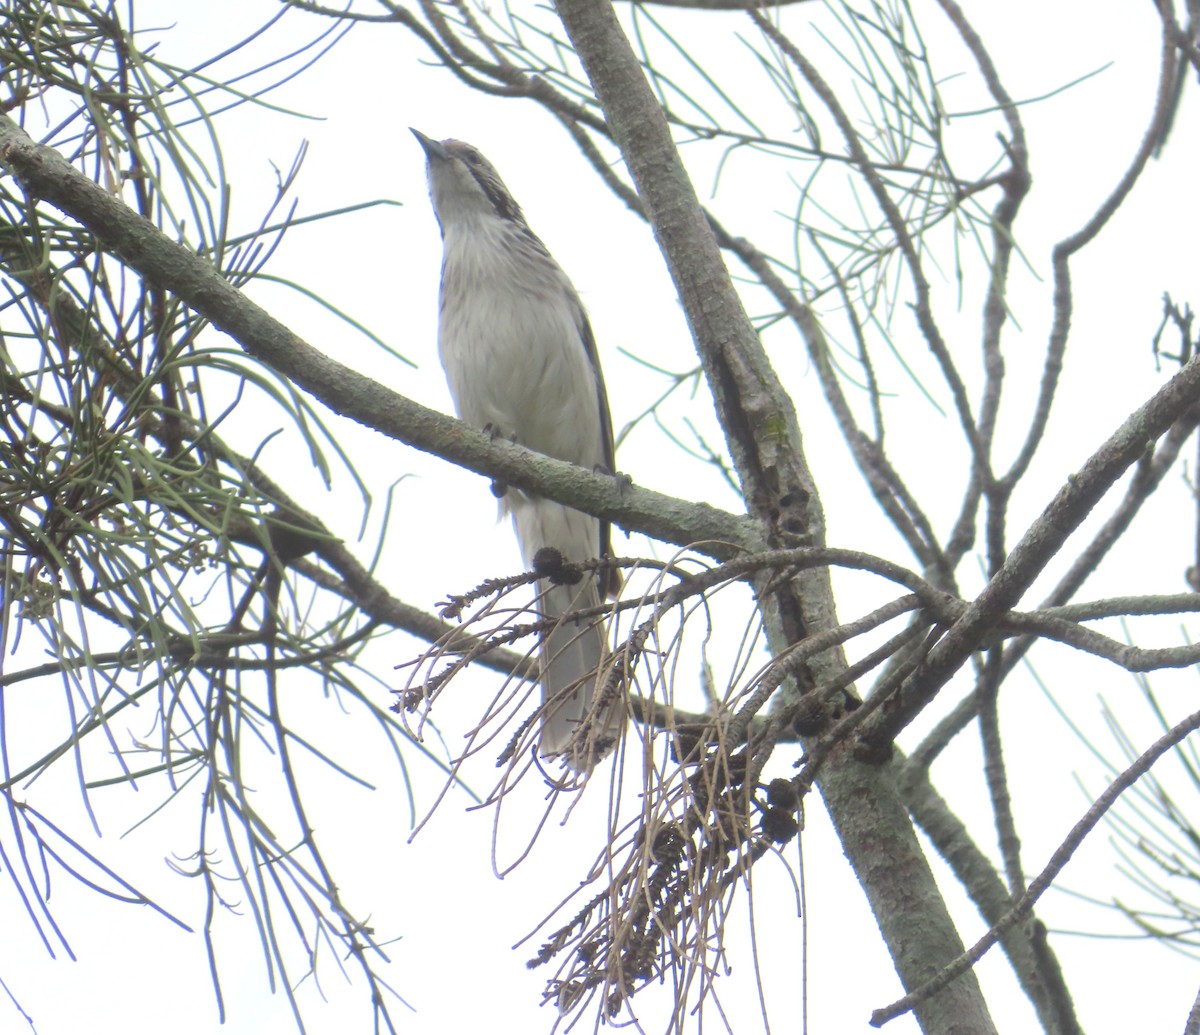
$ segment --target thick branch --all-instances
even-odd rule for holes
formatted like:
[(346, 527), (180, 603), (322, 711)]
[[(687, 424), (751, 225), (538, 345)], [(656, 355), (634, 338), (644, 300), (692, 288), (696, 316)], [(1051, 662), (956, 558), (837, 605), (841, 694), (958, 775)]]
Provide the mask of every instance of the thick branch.
[[(782, 533), (802, 536), (818, 547), (824, 543), (824, 525), (815, 486), (805, 464), (794, 409), (776, 377), (749, 322), (671, 138), (669, 127), (610, 5), (587, 0), (558, 0), (557, 10), (590, 79), (639, 192), (677, 288), (704, 366), (750, 510), (763, 522), (763, 538), (769, 542)], [(932, 975), (939, 963), (960, 951), (959, 939), (905, 813), (886, 774), (840, 750), (829, 757), (820, 786), (846, 852), (869, 899), (905, 987), (912, 988)], [(796, 579), (759, 598), (773, 652), (779, 653), (804, 636), (837, 624), (828, 575), (816, 573)], [(970, 974), (918, 1009), (926, 1032), (993, 1031), (977, 981)], [(845, 669), (841, 651), (834, 649), (815, 657), (804, 683), (814, 684)]]
[(43, 199), (84, 224), (127, 264), (151, 282), (170, 291), (240, 343), (249, 354), (295, 382), (334, 411), (417, 448), (494, 479), (568, 503), (628, 528), (680, 546), (707, 540), (713, 556), (727, 556), (731, 551), (720, 545), (746, 542), (745, 520), (705, 504), (692, 503), (626, 485), (619, 480), (585, 470), (488, 437), (447, 416), (427, 408), (325, 356), (231, 286), (209, 263), (170, 238), (68, 163), (56, 150), (35, 143), (12, 119), (0, 115), (0, 163), (12, 173), (28, 194)]
[(1122, 424), (1110, 438), (1064, 486), (1010, 554), (1006, 562), (908, 682), (897, 705), (873, 739), (889, 743), (895, 731), (904, 727), (954, 674), (979, 645), (989, 629), (1010, 610), (1100, 500), (1131, 465), (1137, 462), (1194, 402), (1200, 392), (1200, 362), (1193, 360)]

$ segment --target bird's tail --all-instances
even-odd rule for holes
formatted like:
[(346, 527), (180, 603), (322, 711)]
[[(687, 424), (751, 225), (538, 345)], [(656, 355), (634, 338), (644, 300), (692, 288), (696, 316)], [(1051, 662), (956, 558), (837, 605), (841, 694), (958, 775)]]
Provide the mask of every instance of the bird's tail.
[[(615, 746), (625, 722), (624, 704), (618, 693), (605, 693), (607, 644), (603, 619), (598, 617), (564, 618), (568, 613), (594, 608), (601, 603), (597, 579), (592, 573), (586, 573), (574, 585), (545, 579), (539, 581), (538, 613), (547, 624), (540, 647), (543, 706), (540, 751), (543, 756), (563, 756), (574, 771), (586, 772)], [(599, 540), (597, 519), (549, 500), (524, 498), (510, 502), (514, 524), (527, 566), (533, 567), (536, 554), (547, 547), (557, 550), (568, 563), (594, 557)]]

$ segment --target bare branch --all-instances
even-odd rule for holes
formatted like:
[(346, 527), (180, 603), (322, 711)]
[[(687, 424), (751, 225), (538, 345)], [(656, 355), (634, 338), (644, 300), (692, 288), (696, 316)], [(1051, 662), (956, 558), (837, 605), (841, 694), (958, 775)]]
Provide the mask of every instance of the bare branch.
[(1192, 406), (1200, 387), (1200, 362), (1193, 360), (1129, 417), (1068, 482), (1012, 550), (1004, 564), (904, 688), (899, 706), (888, 715), (888, 723), (867, 734), (872, 739), (882, 737), (885, 744), (924, 707), (973, 651), (989, 630), (1018, 599), (1113, 484)]
[(1082, 228), (1056, 245), (1051, 253), (1054, 275), (1054, 317), (1048, 343), (1037, 407), (1023, 446), (1003, 480), (1009, 486), (1020, 478), (1031, 462), (1044, 433), (1060, 375), (1070, 328), (1073, 304), (1070, 262), (1072, 257), (1096, 238), (1133, 189), (1162, 136), (1162, 129), (1169, 117), (1176, 74), (1177, 52), (1171, 40), (1168, 27), (1164, 25), (1157, 96), (1148, 126), (1129, 167), (1113, 190)]
[[(675, 500), (534, 453), (504, 441), (495, 441), (454, 419), (427, 408), (326, 357), (228, 284), (206, 261), (170, 239), (72, 167), (53, 149), (34, 143), (13, 121), (0, 116), (0, 161), (30, 191), (82, 222), (151, 283), (160, 283), (237, 340), (252, 355), (287, 376), (335, 411), (409, 444), (516, 487), (558, 499), (658, 539), (683, 545), (701, 540), (738, 544), (744, 537), (744, 521), (707, 505)], [(685, 514), (697, 520), (694, 528), (687, 532), (678, 522)], [(639, 499), (650, 504), (638, 520)]]
[(1074, 826), (1048, 863), (1008, 912), (971, 949), (945, 968), (938, 976), (920, 989), (884, 1008), (874, 1011), (871, 1018), (872, 1025), (877, 1027), (917, 1007), (925, 997), (933, 995), (960, 976), (968, 972), (998, 939), (1001, 932), (1025, 917), (1036, 901), (1050, 886), (1085, 838), (1122, 794), (1138, 780), (1164, 754), (1200, 727), (1200, 710), (1184, 719), (1151, 745), (1140, 757), (1117, 777)]

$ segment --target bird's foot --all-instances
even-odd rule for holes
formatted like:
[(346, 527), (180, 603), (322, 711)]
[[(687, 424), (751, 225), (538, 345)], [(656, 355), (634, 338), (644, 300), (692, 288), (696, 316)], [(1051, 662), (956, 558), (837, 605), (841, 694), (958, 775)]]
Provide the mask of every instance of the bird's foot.
[[(507, 437), (511, 443), (516, 444), (517, 440), (515, 433), (506, 436), (501, 429), (490, 421), (483, 427), (482, 431), (493, 443), (498, 439)], [(492, 493), (497, 499), (501, 499), (507, 494), (509, 487), (506, 481), (502, 479), (493, 479), (490, 488)]]
[(593, 468), (594, 473), (607, 475), (613, 478), (617, 483), (618, 489), (622, 494), (634, 485), (631, 476), (623, 472), (615, 472), (611, 470), (605, 465), (601, 464), (597, 464)]

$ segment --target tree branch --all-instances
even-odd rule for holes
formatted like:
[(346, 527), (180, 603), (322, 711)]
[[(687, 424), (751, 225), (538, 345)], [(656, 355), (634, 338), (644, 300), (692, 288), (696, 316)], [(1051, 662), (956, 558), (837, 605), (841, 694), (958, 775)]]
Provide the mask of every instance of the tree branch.
[[(800, 434), (791, 400), (782, 389), (741, 304), (670, 135), (668, 124), (609, 5), (587, 0), (558, 0), (556, 8), (583, 64), (639, 192), (683, 304), (751, 512), (759, 518), (764, 540), (791, 533), (823, 546), (826, 530), (815, 487), (803, 457)], [(961, 944), (902, 805), (881, 769), (857, 762), (848, 751), (831, 756), (821, 779), (821, 790), (847, 854), (868, 897), (906, 989), (925, 981), (938, 964), (959, 952)], [(775, 586), (759, 599), (773, 653), (778, 654), (800, 638), (837, 624), (828, 574)], [(926, 1031), (994, 1030), (976, 979), (970, 974), (933, 1002), (922, 1003), (920, 1020)], [(846, 666), (840, 649), (834, 648), (814, 658), (801, 689), (822, 683), (822, 676), (837, 676)]]
[(702, 503), (692, 503), (627, 485), (620, 480), (545, 457), (503, 440), (494, 441), (459, 421), (421, 405), (327, 357), (232, 287), (209, 263), (170, 238), (72, 166), (54, 149), (35, 143), (10, 117), (0, 115), (0, 163), (15, 176), (27, 193), (49, 202), (93, 231), (113, 252), (150, 282), (166, 288), (236, 340), (251, 355), (283, 374), (334, 411), (407, 444), (512, 486), (567, 503), (625, 527), (680, 546), (707, 540), (713, 557), (727, 556), (747, 540), (747, 520)]
[(904, 687), (896, 708), (889, 712), (884, 723), (864, 734), (873, 744), (886, 744), (926, 705), (978, 647), (990, 629), (1006, 614), (1121, 475), (1131, 466), (1192, 407), (1200, 389), (1200, 361), (1192, 360), (1147, 402), (1137, 409), (1066, 484), (1018, 542), (1001, 568)]
[(871, 1018), (871, 1025), (878, 1027), (904, 1013), (918, 1008), (920, 1001), (969, 971), (998, 939), (1001, 933), (1027, 915), (1035, 902), (1050, 886), (1085, 838), (1124, 791), (1128, 789), (1164, 754), (1200, 727), (1200, 710), (1183, 720), (1156, 741), (1112, 782), (1075, 825), (1042, 871), (1030, 884), (1027, 890), (1005, 915), (968, 951), (946, 968), (926, 986), (887, 1007), (875, 1011)]

